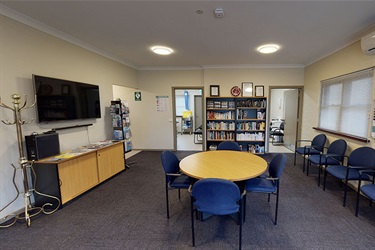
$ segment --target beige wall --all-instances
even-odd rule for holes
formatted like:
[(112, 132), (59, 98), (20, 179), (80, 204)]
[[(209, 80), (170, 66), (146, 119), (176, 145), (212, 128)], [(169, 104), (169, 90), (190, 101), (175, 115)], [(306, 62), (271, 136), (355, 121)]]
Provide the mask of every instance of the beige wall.
[[(109, 106), (112, 99), (112, 84), (134, 87), (137, 87), (137, 71), (114, 61), (57, 38), (8, 18), (0, 15), (0, 95), (4, 103), (11, 105), (11, 94), (18, 93), (22, 95), (27, 94), (31, 103), (34, 94), (31, 74), (35, 74), (90, 83), (99, 85), (100, 91), (101, 110), (102, 118), (79, 121), (60, 123), (38, 124), (34, 122), (23, 126), (23, 134), (27, 135), (33, 132), (41, 133), (57, 127), (70, 126), (79, 124), (94, 123), (90, 127), (78, 129), (63, 130), (59, 133), (61, 150), (65, 150), (97, 141), (111, 138), (111, 121), (109, 115)], [(0, 122), (0, 209), (15, 197), (16, 192), (12, 184), (12, 168), (9, 163), (17, 164), (19, 156), (15, 126), (7, 126)], [(12, 211), (17, 210), (23, 206), (22, 194), (19, 199), (0, 214), (0, 219)], [(28, 121), (36, 118), (36, 108), (22, 110), (22, 118)], [(8, 120), (13, 121), (13, 112), (7, 109), (0, 108), (0, 120)], [(22, 187), (21, 173), (17, 170), (17, 183)]]
[[(302, 139), (310, 139), (317, 134), (322, 132), (313, 130), (312, 127), (318, 126), (319, 117), (320, 95), (321, 84), (320, 81), (326, 79), (364, 69), (375, 65), (375, 56), (368, 56), (363, 54), (361, 50), (360, 41), (353, 44), (319, 61), (305, 68), (305, 77), (303, 113), (302, 122)], [(370, 144), (364, 143), (349, 139), (344, 138), (348, 143), (349, 152), (357, 147), (366, 146), (375, 147), (374, 139), (370, 139)], [(329, 141), (332, 142), (340, 137), (333, 135), (326, 133)], [(372, 121), (369, 119), (369, 132)], [(372, 114), (370, 116), (372, 119)]]

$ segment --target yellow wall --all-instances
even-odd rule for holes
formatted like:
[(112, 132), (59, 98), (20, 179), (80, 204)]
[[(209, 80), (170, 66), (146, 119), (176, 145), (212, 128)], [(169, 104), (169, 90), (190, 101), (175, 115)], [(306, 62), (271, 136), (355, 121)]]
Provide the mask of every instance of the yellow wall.
[[(318, 127), (319, 116), (320, 96), (321, 85), (320, 81), (341, 75), (353, 72), (370, 67), (375, 66), (375, 56), (369, 56), (362, 53), (360, 42), (357, 42), (349, 46), (321, 60), (306, 67), (305, 72), (304, 98), (302, 124), (302, 139), (310, 139), (317, 134), (322, 132), (313, 130), (312, 127)], [(366, 146), (375, 147), (374, 139), (370, 139), (370, 144), (364, 143), (349, 139), (344, 138), (348, 143), (349, 152), (357, 147)], [(332, 142), (340, 137), (333, 135), (326, 133), (329, 141)], [(369, 132), (373, 120), (369, 119)], [(369, 117), (372, 118), (372, 113)]]

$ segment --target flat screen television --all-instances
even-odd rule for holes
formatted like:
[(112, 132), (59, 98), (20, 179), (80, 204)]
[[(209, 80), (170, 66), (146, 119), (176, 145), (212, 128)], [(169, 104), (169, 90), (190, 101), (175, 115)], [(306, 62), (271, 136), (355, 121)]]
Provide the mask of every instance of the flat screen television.
[(38, 122), (43, 122), (82, 119), (95, 118), (101, 118), (99, 88), (99, 86), (97, 85), (47, 77), (43, 76), (33, 75), (33, 79), (34, 87), (37, 99), (37, 110)]

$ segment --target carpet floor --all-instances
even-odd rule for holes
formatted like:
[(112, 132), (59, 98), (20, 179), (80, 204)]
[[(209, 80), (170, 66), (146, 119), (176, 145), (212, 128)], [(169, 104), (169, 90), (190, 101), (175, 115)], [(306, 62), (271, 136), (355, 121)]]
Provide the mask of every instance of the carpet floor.
[[(121, 173), (78, 198), (51, 215), (39, 215), (32, 218), (31, 227), (27, 228), (24, 222), (18, 222), (10, 228), (0, 230), (0, 249), (191, 249), (190, 195), (183, 189), (180, 201), (176, 190), (170, 191), (170, 219), (166, 219), (165, 189), (164, 174), (160, 159), (160, 151), (142, 151), (127, 160), (136, 162), (131, 168)], [(274, 226), (275, 197), (271, 196), (271, 201), (267, 203), (267, 195), (247, 193), (247, 215), (243, 230), (243, 249), (375, 249), (375, 206), (369, 207), (369, 202), (361, 197), (359, 218), (354, 216), (356, 193), (349, 189), (346, 208), (342, 206), (343, 196), (343, 186), (333, 177), (328, 176), (326, 191), (317, 186), (317, 168), (312, 166), (309, 177), (302, 173), (302, 157), (297, 158), (297, 165), (293, 166), (293, 154), (287, 154), (287, 164), (280, 182), (280, 196), (278, 225)], [(223, 217), (213, 217), (204, 222), (197, 221), (195, 225), (196, 231), (196, 249), (238, 249), (238, 225), (229, 217)], [(178, 151), (177, 155), (180, 159), (194, 152)], [(274, 155), (268, 154), (263, 156), (268, 162)]]

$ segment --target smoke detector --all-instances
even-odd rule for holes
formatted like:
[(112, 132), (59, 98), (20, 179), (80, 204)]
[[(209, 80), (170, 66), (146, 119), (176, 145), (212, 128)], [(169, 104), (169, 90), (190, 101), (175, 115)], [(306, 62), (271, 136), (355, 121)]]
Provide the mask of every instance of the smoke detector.
[(220, 18), (224, 17), (224, 12), (222, 8), (216, 8), (214, 11), (215, 16), (216, 18)]

